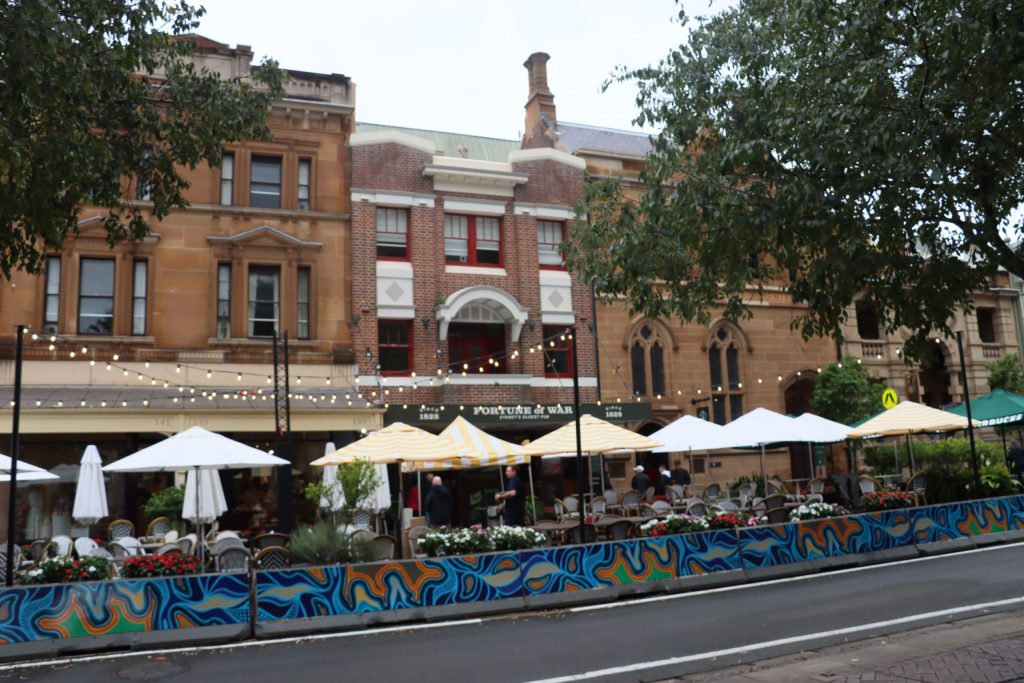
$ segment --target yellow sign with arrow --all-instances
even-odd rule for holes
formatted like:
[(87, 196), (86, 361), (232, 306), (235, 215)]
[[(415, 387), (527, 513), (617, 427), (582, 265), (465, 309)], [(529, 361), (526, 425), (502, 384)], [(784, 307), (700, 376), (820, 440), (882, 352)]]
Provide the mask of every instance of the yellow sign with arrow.
[(899, 398), (895, 390), (891, 388), (886, 388), (882, 394), (881, 401), (884, 408), (888, 409), (892, 408), (899, 403)]

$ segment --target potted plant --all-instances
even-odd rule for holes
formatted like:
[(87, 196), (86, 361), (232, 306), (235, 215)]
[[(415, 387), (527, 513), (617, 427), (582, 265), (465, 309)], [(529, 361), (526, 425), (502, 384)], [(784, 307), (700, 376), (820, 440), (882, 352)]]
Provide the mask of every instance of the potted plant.
[(846, 510), (840, 506), (829, 503), (821, 502), (814, 502), (801, 505), (790, 512), (790, 521), (807, 521), (839, 516), (847, 514)]
[(866, 494), (861, 499), (862, 506), (867, 511), (875, 511), (888, 510), (912, 507), (916, 504), (916, 499), (913, 493), (895, 490), (883, 490)]

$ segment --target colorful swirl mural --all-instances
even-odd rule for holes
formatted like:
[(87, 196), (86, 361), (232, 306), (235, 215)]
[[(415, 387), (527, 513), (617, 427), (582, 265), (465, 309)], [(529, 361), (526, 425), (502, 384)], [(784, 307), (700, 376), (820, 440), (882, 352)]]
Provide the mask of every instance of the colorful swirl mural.
[(246, 575), (227, 574), (163, 578), (23, 587), (0, 590), (0, 643), (9, 644), (45, 640), (200, 627), (211, 625), (246, 624), (249, 620), (249, 589)]
[(258, 620), (265, 621), (428, 607), (496, 600), (519, 596), (521, 592), (520, 567), (517, 554), (509, 552), (358, 565), (293, 569), (257, 573)]
[(1003, 532), (1016, 527), (1010, 525), (1011, 518), (1018, 523), (1011, 509), (1019, 509), (1021, 497), (1000, 499), (990, 499), (938, 505), (916, 508), (910, 512), (915, 543), (926, 543), (946, 541), (961, 538)]

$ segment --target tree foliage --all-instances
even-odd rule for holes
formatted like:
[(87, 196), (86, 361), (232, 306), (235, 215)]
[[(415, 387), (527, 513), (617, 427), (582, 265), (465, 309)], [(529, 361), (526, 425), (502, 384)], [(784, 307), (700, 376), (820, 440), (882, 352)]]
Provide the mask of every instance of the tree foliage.
[(986, 368), (989, 372), (988, 383), (990, 390), (1002, 389), (1015, 393), (1024, 393), (1024, 369), (1018, 354), (1009, 354), (990, 364), (986, 364)]
[(779, 283), (807, 310), (792, 322), (805, 335), (838, 335), (853, 300), (860, 295), (873, 304), (887, 333), (904, 326), (912, 332), (911, 351), (936, 330), (947, 331), (952, 313), (1000, 267), (1024, 276), (1024, 255), (1009, 242), (1021, 238), (1024, 188), (1024, 4), (993, 0), (866, 0), (862, 2), (820, 2), (816, 0), (743, 0), (731, 9), (693, 25), (685, 42), (654, 68), (621, 69), (614, 79), (638, 83), (638, 123), (660, 127), (641, 179), (648, 189), (635, 206), (623, 201), (622, 187), (614, 180), (590, 184), (586, 207), (591, 223), (575, 230), (569, 246), (570, 263), (588, 276), (603, 296), (625, 296), (633, 308), (650, 316), (676, 316), (705, 323), (721, 308), (733, 319), (749, 315), (748, 301)]
[(811, 403), (812, 411), (819, 416), (848, 425), (878, 412), (882, 409), (881, 396), (885, 386), (872, 380), (866, 368), (857, 358), (847, 357), (840, 362), (831, 363), (818, 375)]
[[(183, 192), (188, 186), (178, 169), (195, 167), (202, 162), (219, 166), (224, 142), (269, 136), (265, 123), (270, 101), (281, 96), (284, 75), (273, 61), (266, 61), (250, 74), (224, 78), (189, 61), (197, 47), (187, 34), (195, 29), (203, 10), (183, 2), (170, 4), (159, 0), (51, 0), (24, 2), (0, 2), (0, 270), (7, 279), (13, 270), (39, 271), (42, 249), (58, 249), (68, 235), (76, 233), (83, 203), (107, 209), (104, 226), (111, 244), (148, 235), (147, 213), (160, 219), (173, 208), (186, 206)], [(133, 199), (142, 187), (152, 203), (141, 206)]]

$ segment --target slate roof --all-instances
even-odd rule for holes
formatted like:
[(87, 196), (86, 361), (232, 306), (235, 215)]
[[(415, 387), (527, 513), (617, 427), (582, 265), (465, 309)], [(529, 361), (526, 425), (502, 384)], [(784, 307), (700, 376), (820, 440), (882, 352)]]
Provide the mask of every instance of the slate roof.
[(611, 129), (573, 123), (558, 122), (556, 128), (559, 139), (565, 146), (567, 151), (572, 154), (576, 154), (581, 149), (586, 150), (642, 157), (647, 155), (651, 150), (651, 145), (648, 134), (629, 131)]

